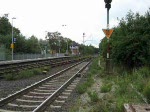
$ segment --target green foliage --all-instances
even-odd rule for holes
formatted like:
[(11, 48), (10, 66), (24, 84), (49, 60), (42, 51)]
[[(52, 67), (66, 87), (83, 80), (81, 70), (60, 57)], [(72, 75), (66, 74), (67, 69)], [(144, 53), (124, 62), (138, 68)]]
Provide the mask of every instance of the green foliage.
[(81, 44), (79, 47), (79, 50), (82, 55), (89, 55), (98, 54), (99, 50), (98, 52), (99, 49), (94, 47), (91, 45), (85, 45)]
[(97, 92), (93, 91), (95, 92), (88, 92), (88, 94), (92, 102), (97, 102), (99, 99)]
[(25, 70), (18, 73), (13, 73), (4, 75), (4, 79), (9, 80), (14, 80), (28, 78), (33, 77), (33, 76), (42, 74), (42, 69), (34, 68), (36, 69), (29, 70)]
[(33, 70), (33, 74), (38, 75), (42, 74), (42, 70), (38, 68), (34, 69)]
[(148, 83), (145, 87), (143, 91), (144, 96), (147, 98), (148, 103), (150, 103), (150, 82), (148, 82)]
[(150, 75), (150, 71), (149, 67), (143, 67), (138, 70), (139, 75), (140, 73), (143, 78), (148, 78)]
[[(122, 64), (122, 65), (131, 69), (136, 67), (140, 67), (144, 65), (150, 65), (150, 37), (149, 39), (150, 33), (149, 34), (150, 28), (150, 10), (148, 10), (144, 16), (140, 16), (139, 13), (134, 14), (133, 12), (129, 11), (125, 18), (122, 18), (118, 26), (114, 28), (114, 31), (111, 38), (110, 37), (111, 53), (111, 57), (116, 64)], [(100, 51), (104, 58), (106, 58), (107, 46), (107, 40), (105, 37), (101, 42), (99, 46), (100, 46)]]
[(100, 67), (98, 65), (98, 60), (97, 62), (98, 58), (97, 58), (93, 60), (92, 64), (89, 69), (89, 71), (87, 75), (87, 78), (85, 82), (77, 86), (77, 90), (79, 94), (82, 94), (86, 92), (89, 87), (91, 87), (94, 82), (93, 76), (94, 78), (95, 74), (96, 76), (97, 74), (100, 70)]
[(40, 52), (40, 47), (38, 41), (38, 40), (35, 36), (31, 36), (26, 42), (27, 47), (28, 51), (26, 52), (31, 53), (40, 53), (41, 51)]
[(9, 22), (8, 18), (4, 17), (0, 17), (0, 34), (2, 35), (6, 35), (11, 33), (11, 28), (12, 28), (10, 23)]
[[(25, 53), (42, 53), (45, 49), (47, 53), (54, 53), (59, 52), (59, 48), (61, 53), (66, 53), (67, 47), (68, 45), (68, 52), (71, 53), (71, 51), (70, 47), (74, 41), (70, 40), (69, 38), (63, 37), (62, 38), (61, 33), (57, 32), (57, 31), (52, 33), (50, 32), (47, 33), (46, 40), (41, 40), (43, 39), (38, 40), (38, 38), (33, 35), (31, 37), (27, 38), (21, 34), (20, 30), (17, 28), (13, 27), (13, 37), (16, 38), (16, 41), (14, 45), (14, 53), (20, 53), (18, 54)], [(10, 45), (12, 42), (12, 26), (8, 19), (9, 18), (2, 16), (4, 17), (0, 17), (0, 44), (3, 44), (7, 50), (11, 51), (10, 46)], [(91, 46), (86, 46), (80, 45), (79, 46), (81, 49), (80, 53), (86, 55), (98, 53), (98, 49), (90, 45)], [(84, 48), (84, 54), (83, 51), (83, 46)], [(53, 52), (50, 52), (51, 51)]]
[(105, 93), (110, 91), (112, 86), (112, 84), (108, 83), (110, 84), (102, 85), (101, 89), (100, 87), (102, 93)]
[(82, 94), (86, 92), (87, 91), (87, 87), (85, 83), (82, 84), (77, 86), (77, 92), (80, 94)]
[(82, 84), (78, 85), (77, 88), (77, 92), (80, 94), (82, 94), (86, 92), (89, 87), (91, 87), (94, 82), (93, 78), (89, 76), (88, 75), (87, 81)]
[(14, 74), (5, 74), (4, 77), (4, 79), (9, 80), (7, 81), (15, 80)]

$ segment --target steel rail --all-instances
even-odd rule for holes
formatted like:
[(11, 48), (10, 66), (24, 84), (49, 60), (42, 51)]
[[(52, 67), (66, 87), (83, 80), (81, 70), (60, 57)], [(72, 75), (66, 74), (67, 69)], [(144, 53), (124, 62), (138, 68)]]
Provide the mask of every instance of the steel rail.
[(42, 81), (37, 82), (32, 85), (25, 88), (15, 93), (10, 95), (10, 96), (7, 97), (2, 99), (1, 101), (0, 99), (0, 106), (2, 106), (6, 104), (20, 96), (26, 93), (40, 85), (45, 82), (52, 79), (53, 78), (54, 78), (60, 75), (60, 74), (65, 72), (66, 71), (67, 71), (77, 65), (83, 62), (84, 61), (86, 60), (84, 60), (82, 61), (77, 63), (69, 67), (54, 74), (46, 78), (41, 80)]
[(52, 67), (57, 66), (68, 63), (77, 61), (85, 59), (85, 57), (63, 57), (59, 58), (61, 57), (58, 57), (54, 58), (50, 58), (42, 59), (23, 61), (25, 60), (21, 61), (13, 62), (0, 63), (0, 74), (1, 78), (4, 74), (4, 73), (8, 74), (6, 73), (14, 73), (18, 72), (17, 73), (21, 71), (21, 70), (28, 69), (36, 68), (46, 66), (50, 66)]
[(75, 74), (66, 82), (58, 89), (50, 96), (43, 102), (35, 109), (31, 112), (43, 112), (45, 110), (46, 106), (53, 102), (58, 95), (73, 81), (78, 75), (78, 74), (86, 68), (90, 62), (89, 62), (84, 66)]

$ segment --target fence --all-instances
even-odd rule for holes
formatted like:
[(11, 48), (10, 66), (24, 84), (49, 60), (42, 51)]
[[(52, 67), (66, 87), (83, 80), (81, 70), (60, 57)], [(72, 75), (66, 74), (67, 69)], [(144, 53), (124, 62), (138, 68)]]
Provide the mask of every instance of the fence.
[[(14, 60), (19, 60), (32, 59), (44, 58), (53, 57), (59, 57), (64, 56), (64, 53), (58, 53), (54, 54), (53, 55), (51, 54), (43, 54), (45, 55), (41, 54), (14, 54), (13, 57)], [(13, 59), (11, 58), (11, 54), (7, 55), (3, 54), (5, 53), (0, 53), (0, 61), (5, 61)]]
[(6, 52), (5, 47), (4, 45), (0, 45), (0, 60), (6, 60), (6, 55), (5, 50)]

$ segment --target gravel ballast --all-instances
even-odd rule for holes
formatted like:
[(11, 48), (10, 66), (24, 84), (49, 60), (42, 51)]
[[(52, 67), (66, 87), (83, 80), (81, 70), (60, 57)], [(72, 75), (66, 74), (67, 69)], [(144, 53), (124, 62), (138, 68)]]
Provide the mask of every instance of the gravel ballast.
[(46, 74), (43, 74), (32, 77), (25, 79), (21, 79), (12, 81), (0, 80), (0, 99), (7, 97), (7, 96), (16, 92), (28, 86), (30, 86), (30, 85), (35, 83), (36, 82), (40, 81), (40, 80), (45, 78), (53, 74), (58, 72), (59, 71), (64, 69), (65, 68), (69, 67), (69, 66), (73, 64), (66, 64), (68, 65), (59, 66), (54, 68), (50, 68), (52, 69)]

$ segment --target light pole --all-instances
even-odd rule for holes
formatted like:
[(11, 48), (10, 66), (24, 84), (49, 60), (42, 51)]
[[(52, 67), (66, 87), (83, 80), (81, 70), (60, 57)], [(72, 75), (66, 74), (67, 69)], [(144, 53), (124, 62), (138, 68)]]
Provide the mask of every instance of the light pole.
[(14, 44), (13, 31), (13, 20), (17, 18), (13, 17), (12, 20), (12, 41), (11, 45), (12, 51), (12, 62), (13, 60), (13, 54), (14, 50), (13, 52), (14, 48)]
[(84, 41), (85, 33), (83, 33), (83, 56), (84, 54), (84, 47), (85, 39)]

